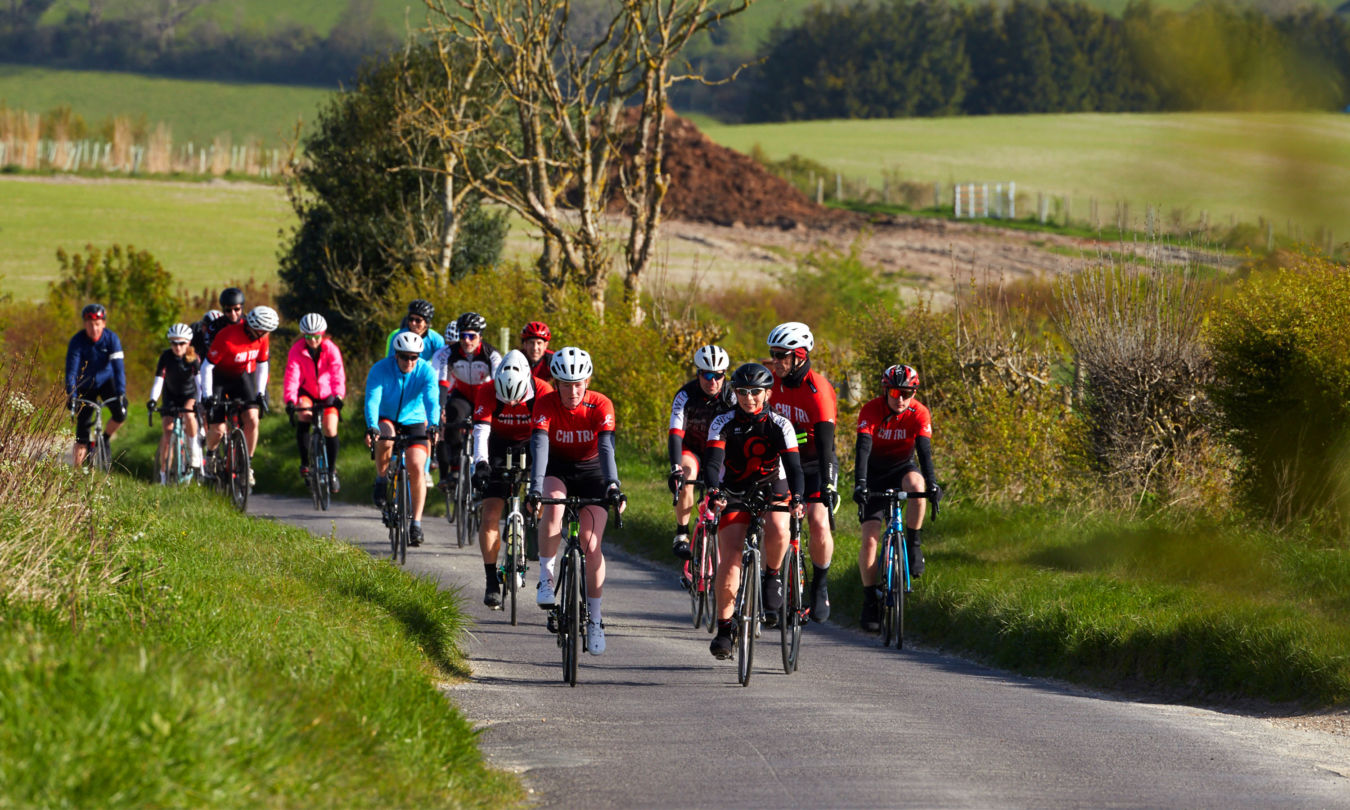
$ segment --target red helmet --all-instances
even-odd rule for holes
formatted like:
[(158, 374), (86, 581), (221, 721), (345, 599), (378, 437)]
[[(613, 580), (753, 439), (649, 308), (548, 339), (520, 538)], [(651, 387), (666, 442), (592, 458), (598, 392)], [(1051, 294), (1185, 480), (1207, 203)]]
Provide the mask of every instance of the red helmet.
[(882, 375), (882, 382), (885, 389), (906, 389), (912, 392), (919, 387), (920, 382), (919, 377), (915, 369), (907, 365), (900, 364), (889, 367)]
[(535, 321), (527, 324), (522, 331), (521, 335), (521, 339), (537, 338), (547, 342), (551, 340), (551, 332), (546, 323)]

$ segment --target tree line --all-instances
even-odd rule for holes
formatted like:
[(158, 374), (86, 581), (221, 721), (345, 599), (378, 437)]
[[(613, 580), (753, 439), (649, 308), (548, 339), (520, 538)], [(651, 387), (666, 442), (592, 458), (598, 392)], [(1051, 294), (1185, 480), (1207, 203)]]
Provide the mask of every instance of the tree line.
[(798, 24), (774, 31), (762, 64), (752, 69), (744, 109), (750, 121), (1069, 112), (1128, 112), (1206, 110), (1338, 109), (1350, 101), (1350, 22), (1330, 11), (1309, 7), (1278, 16), (1216, 0), (1205, 0), (1185, 12), (1156, 8), (1146, 0), (1134, 0), (1118, 18), (1077, 0), (1014, 0), (1008, 6), (951, 4), (945, 0), (884, 0), (837, 7), (814, 6)]

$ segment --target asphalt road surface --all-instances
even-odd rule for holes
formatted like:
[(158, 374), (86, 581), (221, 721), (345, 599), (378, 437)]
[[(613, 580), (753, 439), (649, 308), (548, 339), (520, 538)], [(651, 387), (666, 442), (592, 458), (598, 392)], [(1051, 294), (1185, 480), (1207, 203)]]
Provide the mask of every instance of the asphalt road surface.
[[(561, 682), (560, 651), (532, 600), (536, 572), (531, 570), (519, 626), (481, 604), (484, 575), (477, 545), (459, 550), (444, 519), (427, 520), (428, 542), (409, 551), (407, 570), (461, 591), (477, 624), (466, 643), (474, 677), (448, 694), (482, 730), (481, 747), (492, 764), (521, 773), (535, 803), (548, 807), (998, 807), (1254, 807), (1350, 807), (1350, 744), (1344, 736), (1279, 727), (1266, 720), (1189, 707), (1117, 699), (1009, 674), (932, 651), (882, 649), (876, 637), (826, 624), (806, 629), (799, 672), (783, 674), (776, 630), (766, 632), (756, 647), (756, 669), (748, 688), (738, 685), (734, 661), (718, 662), (708, 654), (709, 633), (692, 628), (687, 597), (669, 570), (610, 549), (604, 607), (608, 651), (602, 656), (583, 655), (576, 688)], [(329, 513), (316, 513), (308, 501), (256, 495), (249, 511), (349, 541), (376, 556), (387, 555), (387, 537), (374, 509), (335, 503)]]

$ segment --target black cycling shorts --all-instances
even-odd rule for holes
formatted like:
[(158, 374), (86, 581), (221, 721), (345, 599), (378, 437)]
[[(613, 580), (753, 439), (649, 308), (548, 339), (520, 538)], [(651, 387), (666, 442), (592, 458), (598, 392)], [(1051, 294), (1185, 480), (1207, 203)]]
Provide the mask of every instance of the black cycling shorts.
[[(747, 495), (749, 491), (739, 492), (732, 490), (722, 490), (728, 502), (728, 506), (719, 519), (719, 525), (748, 524), (752, 513), (741, 508), (740, 499)], [(766, 502), (776, 505), (786, 504), (789, 500), (790, 489), (786, 479), (778, 478), (763, 486), (771, 493)]]
[(380, 419), (378, 423), (380, 436), (384, 438), (392, 438), (396, 435), (409, 437), (409, 446), (417, 446), (430, 447), (430, 441), (427, 423), (399, 424), (396, 428), (392, 421), (387, 419)]
[[(110, 380), (99, 387), (77, 390), (76, 398), (92, 401), (102, 400), (110, 413), (110, 421), (119, 423), (127, 421), (127, 402), (125, 396), (116, 394), (116, 383)], [(94, 409), (88, 406), (80, 406), (76, 415), (76, 441), (84, 445), (90, 442), (90, 433), (96, 417)]]
[[(867, 482), (869, 491), (883, 491), (891, 489), (901, 489), (904, 477), (910, 472), (917, 472), (919, 468), (915, 462), (911, 461), (889, 468), (880, 474), (870, 473)], [(881, 497), (873, 497), (868, 499), (864, 507), (863, 522), (874, 520), (880, 521), (884, 524), (889, 518), (887, 498)]]
[(802, 463), (804, 482), (804, 501), (808, 503), (825, 503), (823, 487), (826, 482), (822, 481), (819, 460)]
[(546, 476), (555, 477), (562, 481), (568, 495), (586, 498), (600, 498), (605, 496), (608, 483), (605, 478), (600, 457), (578, 462), (574, 462), (550, 457), (546, 471)]
[(165, 418), (172, 418), (175, 410), (186, 409), (187, 403), (195, 400), (195, 396), (184, 396), (170, 392), (166, 390), (162, 395), (160, 403), (160, 407), (161, 411), (168, 411), (168, 414), (164, 414)]
[(213, 377), (213, 391), (216, 402), (208, 415), (208, 423), (212, 425), (226, 422), (226, 413), (225, 400), (232, 400), (246, 403), (246, 407), (254, 410), (260, 408), (254, 373), (244, 373), (234, 377), (228, 377), (217, 374)]

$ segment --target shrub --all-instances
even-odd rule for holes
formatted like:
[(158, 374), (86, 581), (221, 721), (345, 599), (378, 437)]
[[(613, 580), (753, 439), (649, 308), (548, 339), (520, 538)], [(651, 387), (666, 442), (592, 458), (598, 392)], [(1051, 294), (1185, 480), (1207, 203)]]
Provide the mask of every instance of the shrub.
[(1207, 332), (1216, 374), (1207, 390), (1217, 404), (1223, 424), (1242, 457), (1241, 481), (1247, 494), (1273, 518), (1281, 521), (1322, 513), (1343, 531), (1350, 529), (1350, 484), (1345, 478), (1350, 416), (1350, 338), (1344, 326), (1350, 322), (1350, 273), (1321, 256), (1299, 256), (1289, 266), (1256, 273), (1238, 285), (1236, 292), (1219, 308)]

